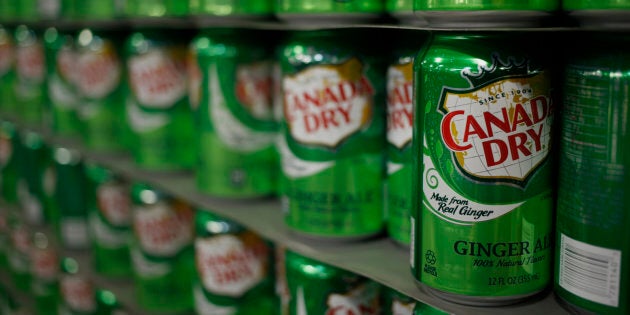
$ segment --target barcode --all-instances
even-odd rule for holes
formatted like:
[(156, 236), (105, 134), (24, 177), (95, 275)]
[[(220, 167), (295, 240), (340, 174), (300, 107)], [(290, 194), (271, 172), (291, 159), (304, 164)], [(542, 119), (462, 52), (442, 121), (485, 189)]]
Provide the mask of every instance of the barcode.
[(561, 233), (559, 277), (559, 285), (566, 290), (582, 298), (598, 303), (614, 307), (618, 307), (619, 297), (621, 258), (621, 251), (591, 245), (571, 238)]

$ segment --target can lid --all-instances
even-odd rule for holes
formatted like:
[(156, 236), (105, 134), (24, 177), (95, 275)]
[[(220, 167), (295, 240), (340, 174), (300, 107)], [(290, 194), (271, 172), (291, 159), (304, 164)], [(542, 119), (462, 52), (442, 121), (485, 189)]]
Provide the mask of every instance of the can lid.
[(132, 186), (132, 199), (133, 203), (143, 205), (152, 205), (157, 203), (168, 198), (166, 194), (156, 189), (145, 183), (136, 182)]
[(197, 209), (196, 214), (196, 222), (195, 227), (197, 235), (201, 237), (214, 235), (225, 234), (231, 234), (241, 232), (245, 230), (245, 228), (239, 224), (235, 222), (228, 219), (222, 217), (205, 209)]

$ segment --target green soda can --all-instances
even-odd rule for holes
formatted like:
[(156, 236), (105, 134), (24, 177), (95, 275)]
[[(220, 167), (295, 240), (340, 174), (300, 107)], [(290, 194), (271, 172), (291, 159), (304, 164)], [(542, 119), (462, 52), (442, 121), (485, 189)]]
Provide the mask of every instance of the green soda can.
[(58, 314), (63, 315), (96, 315), (98, 310), (98, 306), (96, 298), (94, 285), (85, 266), (80, 265), (78, 261), (71, 257), (64, 257), (61, 261), (60, 292), (60, 300), (58, 304)]
[(40, 226), (51, 221), (52, 211), (52, 187), (55, 186), (51, 183), (55, 174), (51, 174), (52, 160), (50, 148), (46, 144), (40, 134), (29, 130), (24, 130), (20, 135), (22, 146), (21, 157), (19, 161), (20, 177), (17, 187), (18, 199), (23, 211), (23, 217), (26, 224)]
[(144, 184), (137, 183), (132, 186), (133, 218), (134, 239), (131, 246), (131, 254), (138, 304), (147, 311), (186, 311), (191, 309), (193, 304), (192, 289), (192, 282), (194, 270), (193, 237), (193, 211), (189, 205), (181, 201), (172, 198)]
[(32, 29), (25, 25), (21, 25), (16, 27), (14, 34), (15, 46), (15, 62), (16, 76), (13, 86), (14, 99), (17, 112), (16, 113), (23, 122), (34, 125), (41, 126), (44, 118), (44, 97), (46, 73), (45, 68), (45, 57), (43, 44), (39, 35)]
[(353, 314), (372, 315), (381, 314), (380, 295), (380, 285), (366, 278), (321, 262), (313, 259), (308, 258), (288, 250), (285, 253), (286, 263), (286, 278), (291, 298), (290, 303), (290, 315), (319, 314)]
[(417, 55), (415, 66), (415, 124), (412, 150), (414, 158), (412, 182), (412, 238), (411, 261), (413, 275), (435, 295), (458, 303), (483, 306), (513, 303), (538, 293), (548, 285), (551, 275), (552, 213), (553, 209), (551, 171), (551, 140), (554, 105), (551, 94), (551, 74), (544, 58), (521, 44), (531, 39), (527, 34), (480, 33), (476, 34), (435, 33), (428, 48)]
[(413, 61), (419, 47), (415, 47), (410, 44), (405, 44), (410, 38), (419, 39), (418, 32), (406, 32), (401, 30), (394, 41), (395, 49), (387, 70), (387, 159), (386, 209), (387, 213), (387, 229), (389, 237), (397, 243), (407, 248), (410, 243), (410, 218), (411, 200), (412, 154), (411, 150), (413, 119)]
[(568, 11), (570, 15), (576, 18), (584, 25), (603, 28), (618, 29), (623, 27), (628, 28), (628, 10), (630, 10), (630, 1), (626, 0), (562, 0), (562, 6), (564, 11)]
[(383, 229), (383, 198), (385, 129), (384, 96), (384, 72), (374, 49), (362, 49), (364, 43), (358, 40), (355, 32), (351, 30), (335, 30), (331, 31), (305, 31), (293, 33), (285, 46), (281, 63), (283, 76), (284, 118), (282, 125), (283, 134), (279, 142), (283, 177), (282, 205), (286, 224), (293, 230), (301, 234), (330, 239), (355, 239), (373, 236)]
[(80, 153), (74, 150), (59, 146), (53, 149), (53, 155), (55, 164), (56, 180), (54, 196), (58, 207), (57, 231), (61, 245), (68, 249), (86, 249), (89, 245), (89, 241), (87, 221), (87, 189), (86, 185), (87, 181), (84, 169), (82, 158)]
[(199, 190), (210, 195), (224, 197), (253, 197), (273, 194), (276, 190), (277, 174), (277, 156), (274, 145), (278, 132), (278, 125), (273, 116), (271, 75), (273, 52), (267, 44), (267, 36), (259, 31), (232, 29), (208, 29), (193, 42), (202, 78), (202, 84), (200, 102), (196, 113), (198, 125), (198, 163), (196, 169), (197, 186)]
[(98, 310), (96, 315), (126, 315), (128, 314), (120, 303), (116, 295), (112, 292), (108, 290), (102, 289), (98, 289), (96, 292), (96, 298)]
[(273, 13), (273, 1), (269, 0), (196, 0), (188, 0), (190, 15), (222, 17), (244, 17), (250, 19), (257, 17), (264, 17)]
[(21, 141), (16, 128), (12, 122), (6, 121), (0, 121), (0, 195), (3, 201), (9, 204), (16, 204), (18, 201), (18, 189), (17, 189), (20, 176), (20, 167)]
[(11, 279), (16, 288), (21, 291), (26, 292), (30, 290), (31, 277), (30, 270), (30, 252), (32, 244), (31, 235), (27, 226), (14, 214), (9, 217), (10, 245), (7, 257)]
[(276, 6), (276, 16), (283, 20), (295, 23), (309, 23), (318, 22), (329, 23), (330, 21), (355, 22), (369, 21), (377, 18), (385, 11), (384, 1), (380, 0), (282, 0), (278, 0)]
[(627, 206), (630, 202), (627, 191), (629, 176), (626, 169), (630, 164), (627, 145), (630, 134), (625, 127), (628, 116), (628, 103), (630, 99), (630, 38), (625, 34), (607, 34), (597, 33), (584, 36), (580, 33), (580, 40), (598, 48), (583, 51), (568, 60), (564, 76), (564, 104), (561, 125), (556, 230), (556, 259), (555, 290), (557, 295), (569, 305), (573, 312), (619, 315), (630, 313), (630, 260), (628, 256), (630, 248), (628, 227), (630, 216)]
[(132, 224), (131, 203), (131, 189), (127, 183), (113, 174), (110, 170), (95, 164), (86, 164), (86, 172), (89, 182), (88, 218), (91, 236), (95, 271), (103, 276), (115, 277), (131, 275), (129, 245), (132, 237), (131, 228)]
[(123, 148), (122, 144), (129, 135), (125, 133), (125, 113), (124, 72), (121, 54), (122, 39), (120, 33), (116, 31), (100, 31), (89, 29), (82, 29), (76, 39), (77, 46), (76, 71), (76, 87), (79, 94), (81, 104), (78, 109), (78, 116), (82, 126), (83, 139), (87, 147), (96, 150), (118, 150)]
[(35, 309), (37, 314), (42, 315), (52, 315), (56, 314), (59, 297), (59, 267), (60, 261), (58, 255), (58, 250), (55, 246), (50, 236), (42, 232), (35, 232), (32, 237), (32, 245), (30, 254), (31, 292), (35, 301)]
[(135, 145), (133, 153), (137, 165), (141, 168), (155, 170), (171, 170), (192, 168), (196, 157), (196, 152), (190, 148), (194, 138), (194, 122), (188, 102), (187, 89), (186, 54), (185, 36), (166, 31), (151, 30), (147, 31), (135, 31), (126, 42), (129, 92), (126, 101), (127, 119), (134, 137)]
[(76, 66), (77, 56), (74, 47), (74, 40), (71, 32), (65, 32), (56, 28), (52, 27), (45, 30), (43, 37), (45, 45), (46, 55), (47, 81), (47, 95), (52, 121), (52, 129), (56, 134), (68, 136), (77, 136), (80, 134), (79, 123), (76, 110), (79, 103), (79, 99), (76, 87)]
[(414, 299), (392, 288), (387, 287), (383, 287), (382, 291), (383, 303), (383, 315), (414, 315), (414, 309), (417, 303)]
[(13, 95), (12, 86), (15, 74), (14, 68), (15, 54), (15, 48), (12, 37), (9, 30), (1, 25), (0, 26), (0, 112), (13, 115), (15, 112), (15, 107), (13, 103)]
[(269, 300), (273, 294), (273, 284), (272, 253), (269, 245), (259, 236), (236, 223), (204, 210), (197, 210), (195, 221), (196, 234), (195, 243), (195, 262), (197, 273), (194, 289), (195, 310), (197, 314), (203, 315), (230, 314), (262, 314), (262, 309), (253, 309), (247, 313), (247, 305), (260, 304), (258, 300)]
[(415, 306), (412, 314), (415, 315), (449, 315), (449, 313), (433, 307), (427, 304), (422, 303), (418, 302)]
[(499, 1), (495, 0), (414, 0), (414, 12), (420, 17), (425, 19), (432, 26), (451, 28), (477, 28), (500, 27), (533, 27), (540, 26), (543, 19), (551, 16), (552, 12), (560, 8), (560, 0), (503, 0)]

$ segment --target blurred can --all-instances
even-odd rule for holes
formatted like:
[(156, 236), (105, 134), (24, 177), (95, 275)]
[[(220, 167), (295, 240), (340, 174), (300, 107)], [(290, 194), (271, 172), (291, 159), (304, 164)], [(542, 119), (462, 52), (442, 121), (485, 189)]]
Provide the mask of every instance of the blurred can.
[(131, 254), (136, 292), (138, 305), (148, 311), (187, 311), (193, 307), (192, 285), (194, 270), (193, 238), (194, 228), (193, 210), (190, 206), (144, 184), (137, 183), (132, 186), (132, 205), (134, 238), (131, 247)]
[(126, 99), (127, 119), (134, 137), (134, 147), (132, 151), (137, 165), (141, 168), (155, 170), (171, 170), (192, 168), (196, 157), (196, 152), (190, 148), (194, 140), (194, 122), (188, 102), (187, 83), (187, 67), (186, 36), (163, 30), (135, 31), (126, 42), (129, 93)]
[(29, 292), (31, 285), (30, 260), (30, 253), (32, 245), (31, 233), (29, 229), (16, 214), (9, 216), (8, 223), (10, 238), (10, 244), (7, 256), (10, 276), (16, 288), (24, 292)]
[(81, 154), (78, 151), (61, 146), (58, 146), (53, 149), (53, 155), (55, 163), (56, 182), (54, 194), (58, 208), (57, 230), (61, 245), (68, 249), (86, 249), (89, 245), (89, 241), (87, 221), (87, 181)]
[(630, 133), (626, 127), (629, 117), (630, 91), (630, 37), (626, 34), (602, 33), (580, 34), (571, 38), (575, 48), (580, 46), (577, 42), (587, 42), (591, 48), (578, 51), (567, 60), (564, 76), (564, 104), (561, 122), (556, 230), (555, 290), (557, 295), (569, 305), (572, 312), (622, 315), (630, 313), (630, 258), (630, 233), (628, 229), (630, 222), (630, 201), (628, 191), (630, 159)]
[(345, 23), (372, 21), (379, 17), (385, 10), (384, 0), (346, 0), (342, 1), (336, 0), (278, 0), (276, 6), (276, 14), (279, 18), (296, 24), (301, 23), (322, 23), (329, 24), (330, 22)]
[(385, 132), (384, 70), (378, 49), (363, 49), (365, 44), (354, 30), (296, 32), (287, 40), (281, 61), (283, 79), (284, 117), (279, 144), (283, 177), (281, 201), (286, 223), (290, 229), (300, 234), (321, 238), (343, 240), (365, 238), (381, 232), (384, 226), (383, 201)]
[(0, 112), (6, 114), (15, 115), (16, 111), (13, 94), (13, 82), (15, 79), (15, 47), (13, 37), (10, 30), (0, 24)]
[(18, 204), (18, 185), (20, 176), (21, 144), (21, 140), (15, 125), (11, 122), (7, 121), (0, 121), (0, 189), (2, 200), (9, 204)]
[(54, 213), (54, 187), (55, 173), (53, 169), (53, 161), (50, 147), (45, 143), (43, 137), (39, 133), (27, 130), (25, 130), (19, 135), (22, 143), (19, 163), (20, 171), (20, 178), (18, 182), (18, 197), (24, 216), (25, 222), (30, 225), (42, 225), (46, 223), (50, 223), (53, 219)]
[(418, 16), (427, 20), (430, 26), (457, 28), (477, 28), (500, 27), (533, 27), (540, 26), (544, 19), (550, 17), (552, 13), (560, 8), (560, 0), (507, 0), (503, 1), (489, 0), (415, 0), (414, 5), (414, 10)]
[(121, 150), (124, 144), (129, 142), (125, 119), (124, 70), (122, 58), (122, 48), (124, 31), (118, 30), (103, 31), (90, 29), (83, 29), (78, 34), (76, 41), (77, 48), (76, 57), (76, 88), (81, 101), (78, 111), (84, 141), (87, 147), (96, 150)]
[(236, 223), (213, 214), (204, 210), (197, 210), (196, 214), (195, 263), (198, 276), (194, 288), (195, 312), (201, 315), (230, 314), (275, 314), (275, 312), (259, 308), (248, 311), (247, 305), (261, 304), (261, 300), (270, 300), (273, 296), (273, 283), (272, 252), (269, 244), (257, 235)]
[(58, 311), (60, 315), (96, 315), (98, 308), (96, 299), (94, 283), (91, 280), (88, 267), (80, 264), (78, 260), (72, 257), (64, 257), (61, 261), (60, 292), (61, 297), (58, 306)]
[(75, 48), (73, 35), (69, 32), (61, 30), (57, 28), (52, 27), (45, 30), (43, 37), (45, 45), (46, 55), (47, 81), (47, 98), (52, 120), (52, 124), (51, 128), (55, 134), (70, 136), (79, 136), (80, 132), (79, 123), (76, 110), (79, 103), (79, 97), (76, 89), (77, 71), (77, 57)]
[(273, 48), (266, 44), (270, 41), (268, 34), (257, 31), (237, 29), (209, 29), (194, 40), (193, 45), (202, 78), (200, 101), (196, 114), (198, 124), (197, 128), (198, 162), (196, 170), (197, 186), (199, 190), (210, 195), (224, 197), (252, 197), (270, 195), (276, 191), (277, 175), (277, 156), (274, 145), (278, 132), (278, 126), (273, 117), (272, 88), (272, 70)]
[(414, 309), (416, 305), (416, 300), (392, 288), (386, 287), (382, 288), (383, 304), (383, 315), (414, 315)]
[(381, 309), (380, 300), (380, 285), (368, 279), (347, 271), (298, 254), (290, 250), (285, 251), (286, 276), (290, 297), (290, 315), (315, 314), (352, 314), (373, 315), (380, 314)]
[(58, 250), (52, 237), (43, 232), (34, 232), (32, 238), (32, 245), (30, 253), (31, 288), (30, 289), (35, 301), (35, 309), (37, 314), (42, 315), (52, 315), (57, 314), (57, 305), (59, 298), (59, 288), (60, 262)]
[(94, 262), (94, 269), (98, 274), (110, 277), (117, 277), (131, 275), (131, 263), (129, 249), (132, 233), (131, 193), (131, 189), (129, 184), (114, 174), (110, 169), (94, 164), (86, 164), (86, 172), (89, 182), (88, 195), (88, 217), (92, 243), (92, 250)]
[(16, 27), (14, 34), (15, 44), (15, 62), (16, 76), (13, 86), (14, 99), (18, 117), (24, 122), (28, 124), (39, 126), (43, 125), (45, 113), (44, 106), (45, 85), (46, 75), (44, 46), (39, 34), (33, 29), (25, 25), (20, 25)]

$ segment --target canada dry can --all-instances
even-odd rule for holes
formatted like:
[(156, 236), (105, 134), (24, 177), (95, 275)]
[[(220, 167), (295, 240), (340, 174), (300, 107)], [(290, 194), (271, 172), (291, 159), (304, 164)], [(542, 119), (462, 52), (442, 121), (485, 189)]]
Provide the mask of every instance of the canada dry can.
[(198, 162), (196, 170), (197, 185), (200, 191), (214, 196), (229, 197), (251, 197), (269, 195), (275, 193), (278, 174), (277, 163), (278, 157), (274, 146), (278, 132), (278, 124), (273, 117), (272, 82), (272, 70), (273, 46), (267, 44), (270, 40), (266, 34), (260, 31), (229, 29), (209, 29), (197, 38), (193, 43), (201, 76), (200, 102), (196, 111), (197, 127)]
[(187, 204), (171, 197), (142, 183), (137, 183), (132, 186), (132, 207), (134, 239), (131, 246), (131, 254), (136, 292), (138, 305), (148, 311), (186, 311), (192, 309), (193, 304), (192, 285), (194, 270), (193, 245), (192, 247), (194, 229), (192, 208)]
[(90, 29), (83, 29), (78, 34), (76, 41), (77, 48), (75, 62), (76, 73), (75, 75), (76, 89), (80, 98), (80, 105), (78, 109), (78, 116), (81, 124), (83, 139), (87, 147), (96, 150), (111, 150), (122, 149), (123, 145), (129, 142), (126, 125), (125, 116), (124, 69), (121, 55), (122, 45), (121, 31), (98, 31)]
[(46, 55), (47, 91), (47, 100), (51, 114), (52, 124), (51, 129), (58, 135), (77, 136), (80, 134), (79, 123), (76, 110), (79, 103), (78, 95), (75, 84), (77, 82), (76, 71), (76, 53), (74, 45), (74, 39), (71, 33), (60, 30), (57, 28), (52, 27), (45, 30), (43, 38), (44, 40)]
[(58, 249), (55, 245), (52, 236), (42, 232), (34, 232), (32, 238), (32, 245), (30, 253), (30, 260), (31, 286), (30, 290), (35, 302), (35, 310), (38, 315), (52, 315), (56, 314), (57, 308), (57, 302), (59, 298), (59, 266), (60, 262), (58, 253)]
[(252, 305), (260, 305), (263, 300), (269, 300), (274, 298), (273, 286), (274, 282), (272, 261), (273, 257), (270, 245), (259, 236), (236, 223), (213, 214), (204, 210), (197, 210), (195, 220), (196, 236), (194, 244), (195, 248), (195, 264), (197, 273), (194, 289), (195, 311), (199, 315), (232, 314), (261, 314), (278, 315), (274, 310), (248, 307)]
[(374, 19), (385, 11), (384, 1), (380, 0), (346, 0), (342, 1), (338, 0), (278, 0), (276, 6), (276, 15), (282, 19), (297, 23), (311, 22), (318, 20), (328, 23), (331, 21), (362, 21)]
[(628, 185), (630, 181), (627, 169), (630, 165), (628, 141), (630, 141), (630, 134), (626, 126), (629, 116), (628, 109), (630, 98), (630, 38), (624, 34), (597, 34), (581, 39), (597, 48), (580, 52), (567, 63), (564, 78), (564, 105), (561, 126), (556, 232), (557, 231), (555, 287), (557, 295), (579, 310), (602, 314), (628, 314), (630, 310), (630, 256), (630, 234), (628, 230), (630, 219)]
[(386, 195), (387, 229), (389, 237), (401, 245), (408, 246), (410, 242), (410, 220), (411, 198), (412, 158), (411, 146), (412, 140), (413, 114), (413, 66), (414, 58), (422, 44), (423, 34), (416, 32), (407, 32), (398, 29), (391, 46), (395, 47), (388, 66), (386, 87), (387, 95), (387, 164)]
[(416, 300), (392, 288), (386, 287), (382, 287), (383, 315), (413, 315), (415, 304), (416, 306)]
[(16, 113), (23, 122), (33, 125), (41, 126), (43, 122), (44, 112), (44, 104), (45, 82), (46, 76), (44, 46), (40, 36), (32, 29), (23, 24), (15, 28), (14, 37), (16, 49), (15, 52), (15, 63), (16, 75), (13, 86)]
[(630, 9), (630, 1), (626, 0), (599, 0), (595, 1), (591, 0), (562, 0), (563, 11), (568, 11), (570, 15), (578, 18), (582, 24), (597, 27), (614, 28), (625, 27), (629, 26), (628, 13)]
[(301, 255), (287, 249), (285, 253), (286, 276), (290, 298), (290, 315), (340, 314), (353, 314), (372, 315), (381, 314), (380, 295), (380, 285), (369, 279), (350, 272)]
[(26, 223), (30, 225), (42, 225), (52, 221), (54, 215), (54, 186), (55, 175), (51, 149), (45, 142), (40, 134), (29, 130), (23, 130), (20, 134), (21, 146), (20, 160), (18, 162), (20, 172), (17, 187), (17, 193), (22, 212), (22, 216)]
[(279, 144), (283, 177), (282, 205), (286, 224), (293, 230), (303, 234), (321, 238), (342, 239), (362, 238), (379, 233), (383, 227), (383, 201), (385, 126), (384, 70), (380, 62), (378, 49), (364, 45), (355, 31), (348, 30), (304, 31), (294, 33), (285, 46), (281, 62), (283, 76), (284, 116)]
[(6, 121), (0, 121), (0, 195), (3, 201), (10, 204), (16, 204), (18, 201), (17, 186), (18, 188), (20, 152), (21, 142), (16, 127), (12, 122)]
[(90, 276), (88, 267), (84, 265), (80, 265), (78, 260), (72, 257), (64, 257), (61, 261), (60, 292), (61, 297), (58, 306), (58, 312), (62, 315), (96, 315), (98, 310), (98, 306), (96, 301), (95, 288)]
[[(411, 255), (412, 271), (416, 278), (440, 297), (465, 304), (490, 305), (513, 303), (543, 290), (549, 282), (551, 275), (552, 186), (551, 181), (551, 136), (554, 113), (551, 92), (551, 74), (542, 58), (522, 43), (533, 39), (531, 34), (509, 33), (466, 34), (436, 33), (426, 51), (419, 54), (415, 68), (416, 103), (415, 123), (422, 128), (414, 128), (413, 153), (415, 160), (413, 172), (412, 248)], [(545, 42), (545, 37), (537, 36), (536, 41)]]
[(189, 0), (189, 12), (191, 15), (208, 16), (242, 17), (251, 18), (267, 16), (273, 13), (275, 0), (193, 0)]
[(126, 114), (134, 139), (134, 147), (132, 151), (137, 165), (145, 169), (158, 170), (168, 170), (192, 168), (197, 153), (190, 148), (194, 138), (194, 121), (188, 101), (186, 59), (187, 61), (186, 36), (166, 31), (151, 30), (134, 32), (126, 42), (129, 93), (126, 99)]
[(457, 27), (461, 28), (480, 27), (526, 27), (539, 26), (543, 18), (551, 16), (552, 12), (560, 8), (559, 0), (507, 0), (503, 1), (489, 0), (414, 0), (414, 10), (418, 16), (424, 18), (428, 21), (429, 25), (441, 27)]
[(86, 164), (86, 173), (89, 181), (88, 218), (91, 236), (94, 265), (94, 270), (98, 273), (105, 276), (122, 276), (131, 275), (129, 245), (132, 237), (131, 190), (130, 186), (127, 182), (113, 174), (111, 170), (95, 164)]
[(56, 182), (54, 190), (54, 196), (58, 211), (56, 221), (60, 244), (66, 248), (71, 249), (86, 249), (89, 245), (89, 241), (87, 217), (87, 183), (82, 156), (78, 151), (64, 147), (58, 146), (53, 149), (53, 154), (55, 165)]
[(4, 114), (15, 114), (15, 107), (13, 99), (13, 86), (12, 86), (15, 75), (14, 60), (15, 62), (15, 48), (10, 30), (0, 24), (0, 111)]

